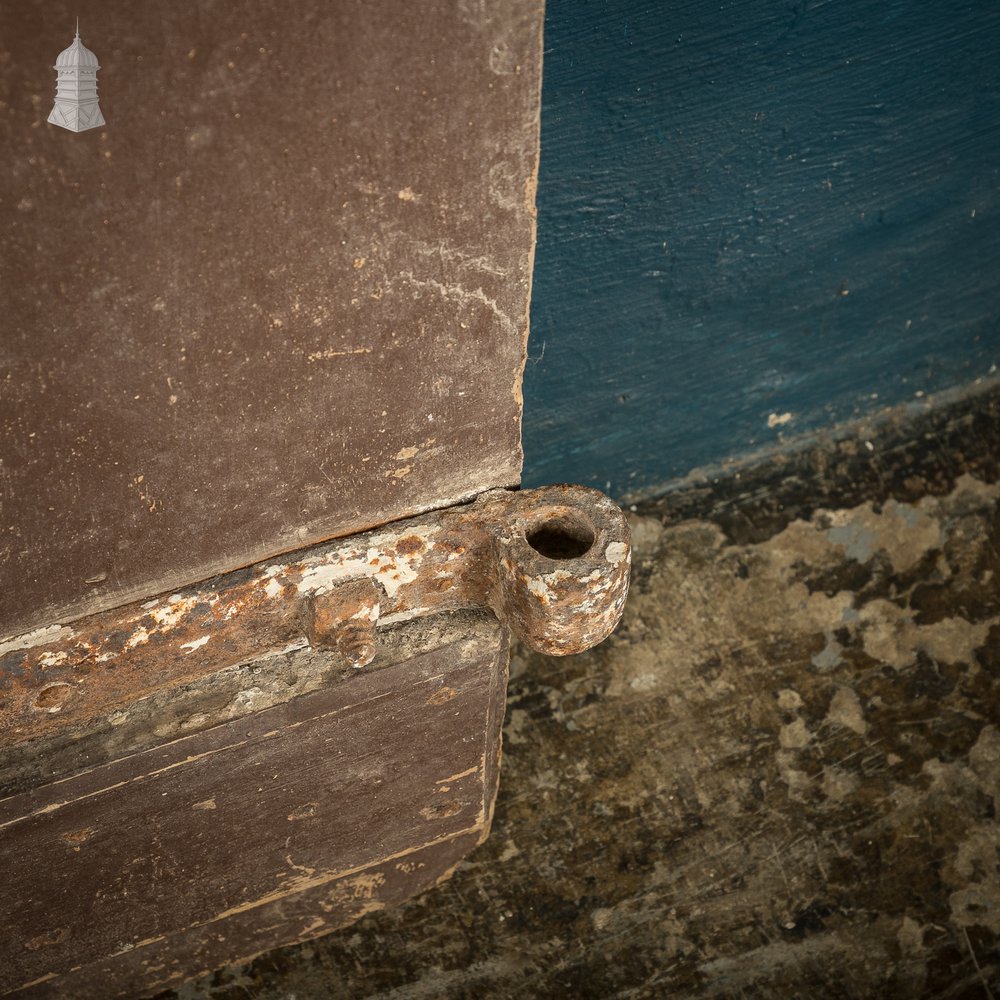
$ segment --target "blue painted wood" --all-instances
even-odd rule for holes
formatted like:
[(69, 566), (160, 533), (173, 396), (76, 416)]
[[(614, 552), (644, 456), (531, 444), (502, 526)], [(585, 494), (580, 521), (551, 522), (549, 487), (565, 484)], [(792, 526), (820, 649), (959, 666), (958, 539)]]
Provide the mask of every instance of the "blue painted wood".
[(549, 0), (547, 11), (538, 235), (530, 352), (525, 379), (525, 483), (576, 481), (598, 485), (621, 497), (778, 440), (986, 375), (1000, 357), (1000, 3), (921, 0), (765, 0), (761, 2)]

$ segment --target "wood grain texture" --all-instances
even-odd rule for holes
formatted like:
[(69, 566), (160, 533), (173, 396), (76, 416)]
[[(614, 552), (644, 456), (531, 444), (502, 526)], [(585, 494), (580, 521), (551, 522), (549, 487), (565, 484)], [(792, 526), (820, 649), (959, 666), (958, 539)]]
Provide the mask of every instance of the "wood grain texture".
[[(541, 55), (541, 4), (528, 0), (488, 8), (472, 1), (403, 5), (390, 1), (286, 4), (268, 0), (142, 6), (116, 0), (78, 4), (27, 1), (0, 7), (0, 147), (8, 170), (0, 201), (0, 543), (6, 585), (0, 589), (0, 633), (6, 634), (162, 592), (267, 557), (518, 482), (520, 471), (520, 392), (531, 268)], [(44, 123), (54, 96), (54, 57), (70, 42), (76, 13), (84, 41), (100, 58), (99, 94), (108, 127), (77, 134)]]
[(754, 4), (687, 0), (667, 5), (626, 0), (551, 0), (547, 7), (538, 240), (530, 354), (525, 380), (525, 482), (577, 481), (606, 488), (619, 498), (772, 443), (935, 390), (970, 383), (1000, 362), (1000, 229), (996, 221), (1000, 205), (1000, 8), (990, 2), (768, 0)]
[(509, 637), (496, 620), (481, 614), (458, 642), (383, 667), (356, 671), (350, 678), (270, 708), (116, 760), (0, 801), (0, 840), (4, 889), (0, 903), (0, 995), (102, 998), (146, 994), (238, 958), (317, 935), (438, 882), (488, 831), (496, 792)]

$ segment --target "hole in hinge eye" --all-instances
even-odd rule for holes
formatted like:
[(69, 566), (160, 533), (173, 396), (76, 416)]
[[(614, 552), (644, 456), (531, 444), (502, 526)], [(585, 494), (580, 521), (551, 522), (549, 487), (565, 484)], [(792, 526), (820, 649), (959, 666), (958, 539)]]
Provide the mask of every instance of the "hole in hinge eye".
[(566, 560), (580, 557), (587, 553), (594, 544), (595, 536), (594, 529), (581, 518), (568, 515), (555, 515), (550, 517), (527, 533), (527, 540), (530, 546), (541, 555), (554, 560)]

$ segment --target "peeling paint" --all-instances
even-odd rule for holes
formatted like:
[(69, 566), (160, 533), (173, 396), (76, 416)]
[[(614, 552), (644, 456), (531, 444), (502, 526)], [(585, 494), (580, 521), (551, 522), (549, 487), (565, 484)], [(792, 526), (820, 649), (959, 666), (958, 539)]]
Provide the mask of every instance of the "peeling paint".
[(71, 638), (76, 634), (71, 628), (61, 625), (52, 625), (17, 636), (0, 643), (0, 657), (10, 652), (32, 648), (45, 643), (61, 641)]

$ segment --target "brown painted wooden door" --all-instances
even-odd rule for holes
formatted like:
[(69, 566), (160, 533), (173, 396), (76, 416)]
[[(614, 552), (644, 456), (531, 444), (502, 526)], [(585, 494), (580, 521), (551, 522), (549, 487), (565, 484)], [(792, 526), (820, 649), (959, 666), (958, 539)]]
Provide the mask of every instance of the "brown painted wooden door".
[[(0, 7), (0, 415), (0, 995), (79, 998), (145, 995), (223, 963), (326, 931), (436, 883), (487, 833), (496, 790), (509, 635), (492, 614), (462, 609), (381, 629), (378, 656), (360, 671), (304, 640), (294, 614), (244, 656), (202, 594), (208, 577), (278, 583), (253, 564), (519, 483), (520, 417), (534, 230), (542, 13), (540, 2), (340, 0), (148, 3), (24, 1)], [(72, 44), (77, 13), (81, 43), (96, 55), (102, 125), (77, 132), (50, 123), (58, 54)], [(216, 631), (157, 656), (163, 626), (179, 610)], [(64, 703), (102, 680), (121, 693), (98, 711), (72, 717)], [(149, 656), (134, 676), (117, 656), (138, 643)], [(120, 612), (136, 622), (130, 636), (100, 629)], [(46, 651), (50, 635), (68, 636), (69, 652)], [(93, 654), (103, 641), (119, 652)]]

